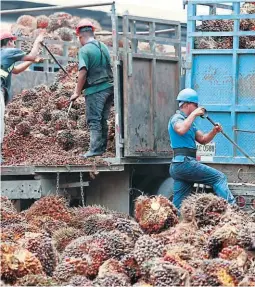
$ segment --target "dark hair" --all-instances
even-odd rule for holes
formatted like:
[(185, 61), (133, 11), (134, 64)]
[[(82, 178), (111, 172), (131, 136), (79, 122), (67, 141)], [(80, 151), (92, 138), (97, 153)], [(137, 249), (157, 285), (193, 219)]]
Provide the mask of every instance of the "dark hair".
[(9, 38), (1, 40), (1, 47), (6, 46), (11, 39)]
[(94, 38), (94, 32), (91, 30), (87, 30), (89, 31), (80, 31), (79, 35), (80, 34), (81, 36), (90, 35), (88, 36), (93, 36)]

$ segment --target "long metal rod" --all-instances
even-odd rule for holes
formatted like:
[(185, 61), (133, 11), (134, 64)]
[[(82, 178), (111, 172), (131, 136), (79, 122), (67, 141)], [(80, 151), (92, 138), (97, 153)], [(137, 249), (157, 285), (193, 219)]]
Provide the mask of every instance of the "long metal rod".
[(40, 44), (47, 50), (47, 51), (51, 56), (55, 62), (67, 76), (71, 79), (68, 73), (67, 72), (55, 57), (51, 52), (47, 46), (43, 43)]
[(1, 15), (6, 14), (18, 13), (29, 12), (44, 11), (59, 10), (73, 8), (82, 8), (91, 7), (102, 6), (106, 6), (111, 5), (115, 3), (116, 2), (113, 1), (109, 2), (105, 2), (99, 3), (101, 2), (95, 3), (91, 2), (91, 3), (75, 5), (71, 5), (55, 6), (45, 7), (31, 8), (19, 9), (5, 10), (1, 10), (0, 13)]
[[(244, 156), (248, 159), (254, 164), (255, 164), (255, 162), (241, 147), (235, 142), (223, 131), (221, 131), (222, 135), (230, 141), (240, 152), (244, 154)], [(204, 116), (206, 119), (212, 123), (212, 125), (217, 126), (217, 125), (210, 117), (206, 115), (207, 116)]]

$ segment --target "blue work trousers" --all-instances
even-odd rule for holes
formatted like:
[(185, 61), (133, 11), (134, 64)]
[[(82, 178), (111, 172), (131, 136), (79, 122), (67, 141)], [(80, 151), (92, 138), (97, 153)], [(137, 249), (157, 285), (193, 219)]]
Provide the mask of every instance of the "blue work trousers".
[(108, 129), (107, 122), (110, 113), (110, 109), (113, 103), (113, 87), (106, 89), (97, 93), (92, 94), (85, 97), (86, 103), (86, 112), (87, 122), (90, 129), (90, 130), (94, 130), (106, 132), (106, 135)]
[(185, 157), (183, 162), (173, 162), (170, 167), (170, 174), (174, 181), (174, 195), (173, 202), (175, 206), (179, 209), (183, 200), (191, 193), (194, 183), (203, 184), (211, 186), (216, 194), (221, 197), (227, 200), (230, 204), (234, 204), (235, 200), (231, 192), (228, 187), (227, 180), (226, 176), (221, 172), (215, 169), (203, 164), (199, 162), (194, 158), (189, 157)]

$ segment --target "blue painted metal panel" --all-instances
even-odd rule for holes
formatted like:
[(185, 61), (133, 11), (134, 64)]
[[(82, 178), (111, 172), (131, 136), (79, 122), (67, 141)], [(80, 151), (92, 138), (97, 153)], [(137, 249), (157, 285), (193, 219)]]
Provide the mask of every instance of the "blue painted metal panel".
[[(220, 122), (223, 126), (225, 132), (245, 150), (250, 156), (255, 157), (255, 133), (246, 131), (255, 131), (255, 64), (254, 49), (239, 49), (239, 36), (244, 35), (254, 35), (255, 31), (239, 31), (240, 21), (244, 16), (240, 14), (240, 5), (242, 2), (238, 0), (227, 0), (231, 5), (233, 11), (232, 15), (215, 15), (205, 16), (197, 15), (197, 5), (206, 4), (224, 4), (227, 1), (214, 0), (188, 0), (187, 43), (187, 61), (191, 63), (191, 69), (186, 72), (186, 87), (192, 87), (198, 91), (200, 104), (204, 106), (209, 112), (210, 117), (216, 122)], [(234, 27), (232, 32), (218, 32), (217, 35), (228, 36), (233, 36), (233, 49), (207, 50), (194, 49), (194, 43), (195, 37), (208, 36), (216, 36), (215, 32), (196, 32), (195, 21), (203, 19), (230, 19), (233, 15)], [(241, 153), (220, 134), (214, 138), (216, 145), (216, 155), (214, 158), (214, 163), (237, 164), (252, 164)], [(212, 127), (210, 123), (202, 119), (198, 119), (197, 124), (200, 129), (205, 132), (209, 131)], [(254, 15), (250, 16), (248, 18), (254, 18)]]
[(231, 104), (232, 90), (233, 83), (232, 74), (232, 59), (231, 55), (196, 55), (193, 57), (192, 70), (192, 82), (194, 89), (198, 92), (199, 96), (199, 102), (201, 105), (214, 104), (218, 105), (227, 104)]
[(244, 105), (249, 104), (250, 106), (255, 105), (255, 56), (253, 55), (240, 55), (239, 58), (239, 62), (238, 83), (238, 104), (240, 105)]
[[(241, 147), (247, 151), (250, 156), (255, 157), (255, 133), (244, 132), (242, 131), (237, 131), (237, 142)], [(255, 132), (255, 113), (237, 113), (237, 129), (240, 130), (251, 131)], [(238, 150), (237, 153), (238, 156), (242, 156), (242, 155)]]

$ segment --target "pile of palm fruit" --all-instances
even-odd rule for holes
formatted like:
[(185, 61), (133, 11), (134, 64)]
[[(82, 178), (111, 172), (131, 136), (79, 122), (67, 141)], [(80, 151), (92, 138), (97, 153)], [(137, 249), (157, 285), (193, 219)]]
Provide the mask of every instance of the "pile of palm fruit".
[[(6, 127), (5, 136), (3, 144), (3, 152), (5, 160), (4, 165), (57, 165), (78, 164), (82, 165), (94, 163), (103, 163), (102, 159), (98, 157), (96, 159), (83, 159), (79, 156), (89, 149), (89, 130), (86, 121), (86, 107), (83, 95), (74, 102), (68, 116), (67, 112), (70, 104), (70, 96), (74, 93), (78, 71), (78, 67), (77, 63), (71, 63), (66, 66), (68, 75), (61, 71), (56, 74), (55, 82), (49, 86), (43, 85), (36, 86), (35, 88), (24, 90), (13, 99), (8, 105), (6, 109), (5, 119)], [(113, 106), (109, 118), (108, 149), (103, 157), (113, 157), (115, 150), (115, 121), (114, 110)]]
[[(33, 40), (42, 31), (46, 32), (45, 37), (46, 40), (52, 40), (57, 41), (49, 45), (49, 48), (54, 55), (63, 56), (63, 45), (60, 43), (64, 41), (73, 43), (73, 45), (69, 45), (68, 50), (68, 57), (76, 58), (78, 50), (78, 47), (75, 34), (75, 28), (80, 20), (80, 18), (65, 12), (57, 12), (48, 16), (42, 15), (36, 17), (29, 15), (23, 15), (18, 18), (16, 22), (12, 24), (10, 28), (11, 32), (18, 36), (25, 38), (21, 43), (21, 47), (23, 51), (28, 52), (31, 50), (33, 44)], [(90, 21), (94, 24), (96, 33), (102, 31), (100, 24), (96, 20), (87, 18)], [(107, 39), (103, 37), (102, 40)]]
[[(195, 48), (200, 49), (229, 49), (233, 48), (233, 37), (225, 36), (214, 36), (210, 37), (200, 37), (196, 38), (195, 43)], [(204, 20), (201, 25), (197, 27), (197, 31), (206, 32), (229, 32), (233, 31), (234, 27), (234, 20)], [(239, 38), (239, 49), (255, 49), (255, 36), (243, 36)], [(240, 31), (255, 31), (255, 19), (240, 19)], [(255, 14), (255, 2), (250, 2), (248, 3), (244, 3), (241, 8), (241, 14)]]
[(11, 202), (5, 197), (1, 197), (1, 285), (6, 286), (103, 286), (203, 286), (255, 286), (255, 218), (230, 205), (224, 200), (211, 194), (195, 194), (186, 199), (182, 205), (179, 217), (176, 209), (168, 199), (162, 196), (150, 196), (142, 195), (135, 200), (134, 218), (121, 212), (113, 211), (101, 206), (90, 206), (70, 208), (66, 199), (62, 197), (52, 195), (41, 198), (25, 211), (17, 212)]

